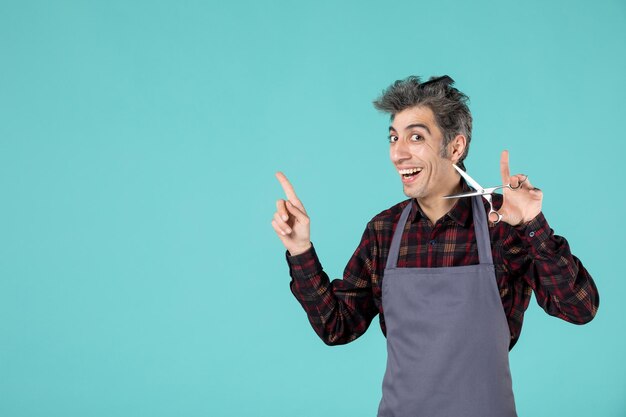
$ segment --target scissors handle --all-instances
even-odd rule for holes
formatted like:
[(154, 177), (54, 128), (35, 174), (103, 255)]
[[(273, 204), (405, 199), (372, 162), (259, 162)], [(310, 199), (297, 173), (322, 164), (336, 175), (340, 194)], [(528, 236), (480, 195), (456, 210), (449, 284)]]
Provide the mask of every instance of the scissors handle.
[(488, 221), (491, 214), (494, 213), (499, 217), (494, 221), (492, 223), (496, 224), (500, 222), (502, 220), (503, 216), (497, 211), (493, 209), (493, 206), (491, 206), (490, 209), (490, 211), (488, 215)]
[[(489, 218), (493, 212), (497, 215), (497, 219), (491, 223), (495, 224), (499, 223), (502, 219), (503, 216), (497, 211), (494, 209), (493, 204), (492, 194), (490, 193), (488, 194), (483, 196), (483, 198), (485, 198), (489, 204), (489, 211), (487, 219), (489, 222)], [(502, 188), (506, 187), (507, 186), (503, 186)]]

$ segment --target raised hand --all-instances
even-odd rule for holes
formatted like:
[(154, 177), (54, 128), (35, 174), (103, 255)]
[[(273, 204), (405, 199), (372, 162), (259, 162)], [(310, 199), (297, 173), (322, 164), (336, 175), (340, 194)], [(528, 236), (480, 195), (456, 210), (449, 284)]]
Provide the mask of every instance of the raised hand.
[(282, 172), (277, 172), (276, 176), (282, 187), (288, 200), (281, 199), (277, 200), (276, 205), (277, 209), (271, 222), (274, 229), (281, 241), (292, 256), (300, 254), (307, 251), (311, 247), (310, 236), (310, 220), (303, 205), (296, 195), (293, 186)]
[[(541, 190), (533, 187), (526, 175), (520, 174), (511, 176), (509, 168), (509, 154), (506, 150), (502, 152), (500, 165), (502, 180), (502, 184), (510, 184), (511, 188), (507, 187), (503, 189), (503, 203), (501, 207), (498, 211), (502, 216), (502, 221), (514, 226), (526, 223), (535, 218), (541, 211), (543, 194)], [(489, 218), (493, 221), (497, 219)], [(497, 216), (493, 213), (492, 217)]]

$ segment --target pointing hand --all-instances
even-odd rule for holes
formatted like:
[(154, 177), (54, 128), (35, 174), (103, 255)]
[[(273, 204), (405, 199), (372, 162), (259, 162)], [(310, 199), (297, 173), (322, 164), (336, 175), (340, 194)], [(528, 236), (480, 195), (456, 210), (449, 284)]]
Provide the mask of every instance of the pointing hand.
[(277, 209), (272, 220), (272, 226), (286, 248), (292, 256), (300, 254), (311, 248), (310, 235), (310, 220), (303, 205), (296, 195), (293, 186), (282, 172), (277, 172), (276, 176), (282, 187), (288, 200), (280, 199), (276, 202)]

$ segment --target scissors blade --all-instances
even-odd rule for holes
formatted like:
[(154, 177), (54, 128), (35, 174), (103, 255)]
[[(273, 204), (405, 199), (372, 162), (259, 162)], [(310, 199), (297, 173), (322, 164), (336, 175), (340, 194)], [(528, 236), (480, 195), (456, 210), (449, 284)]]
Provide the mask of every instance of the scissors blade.
[(452, 165), (467, 182), (473, 188), (478, 191), (483, 190), (483, 187), (481, 186), (471, 177), (464, 171), (454, 164)]
[(449, 199), (452, 198), (459, 198), (475, 196), (484, 196), (485, 192), (481, 190), (482, 191), (473, 191), (467, 192), (451, 195), (444, 196), (443, 198)]

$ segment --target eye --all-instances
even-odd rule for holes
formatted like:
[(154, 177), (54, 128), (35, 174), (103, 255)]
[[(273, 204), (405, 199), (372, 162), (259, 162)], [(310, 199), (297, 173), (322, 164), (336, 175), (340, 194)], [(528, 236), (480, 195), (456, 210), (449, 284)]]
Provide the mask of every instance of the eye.
[(398, 138), (398, 137), (394, 135), (390, 135), (389, 138), (389, 143), (393, 143), (397, 142)]
[(413, 134), (412, 136), (411, 134), (411, 141), (419, 141), (423, 140), (423, 137), (421, 135), (417, 134)]

